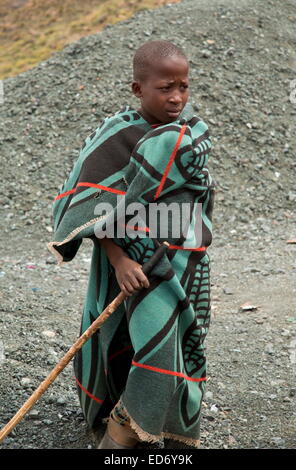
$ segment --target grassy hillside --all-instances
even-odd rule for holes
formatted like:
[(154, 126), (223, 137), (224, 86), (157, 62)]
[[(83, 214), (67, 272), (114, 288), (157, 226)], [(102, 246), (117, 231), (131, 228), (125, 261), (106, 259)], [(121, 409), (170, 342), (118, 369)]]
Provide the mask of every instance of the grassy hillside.
[(127, 19), (139, 10), (156, 8), (169, 3), (176, 3), (181, 0), (58, 0), (0, 0), (0, 19), (1, 23), (0, 38), (0, 79), (14, 76), (30, 68), (49, 57), (56, 51), (61, 49), (66, 45), (84, 36), (98, 32), (108, 25)]

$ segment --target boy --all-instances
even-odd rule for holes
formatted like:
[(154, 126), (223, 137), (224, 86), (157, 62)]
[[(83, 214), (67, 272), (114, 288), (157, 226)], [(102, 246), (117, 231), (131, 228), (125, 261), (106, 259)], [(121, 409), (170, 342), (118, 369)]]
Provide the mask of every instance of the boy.
[[(211, 244), (211, 218), (213, 203), (213, 184), (206, 165), (211, 145), (207, 127), (201, 119), (194, 115), (188, 101), (189, 67), (187, 58), (181, 49), (166, 41), (150, 41), (138, 49), (134, 57), (134, 78), (131, 89), (140, 102), (139, 110), (128, 108), (108, 119), (88, 138), (72, 171), (55, 201), (54, 211), (55, 229), (54, 241), (49, 244), (49, 249), (62, 261), (70, 261), (75, 255), (84, 237), (92, 238), (94, 244), (90, 275), (81, 328), (82, 333), (122, 289), (128, 298), (92, 338), (86, 343), (75, 359), (75, 372), (82, 409), (90, 427), (95, 428), (102, 418), (109, 417), (107, 429), (99, 448), (134, 448), (138, 441), (157, 442), (164, 439), (166, 448), (199, 447), (200, 411), (206, 378), (206, 361), (204, 351), (204, 341), (210, 323), (210, 300), (209, 259), (205, 249)], [(177, 215), (186, 215), (186, 233), (173, 231), (180, 222), (174, 211), (164, 238), (159, 225), (149, 210), (156, 202), (167, 207), (173, 203), (181, 210)], [(141, 267), (151, 256), (163, 239), (169, 243), (167, 254), (154, 268), (148, 280)], [(127, 230), (133, 220), (121, 221), (122, 207), (129, 208), (136, 203), (145, 209), (132, 230)], [(118, 236), (118, 228), (127, 228), (123, 235)]]

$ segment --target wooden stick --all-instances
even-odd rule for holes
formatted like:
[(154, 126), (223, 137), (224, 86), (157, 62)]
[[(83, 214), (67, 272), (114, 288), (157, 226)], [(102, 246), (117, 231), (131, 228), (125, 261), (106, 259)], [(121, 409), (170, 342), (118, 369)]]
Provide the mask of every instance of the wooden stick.
[(117, 297), (113, 300), (99, 316), (79, 338), (72, 346), (47, 377), (38, 387), (24, 404), (14, 416), (0, 432), (0, 442), (2, 442), (5, 438), (20, 421), (54, 381), (60, 373), (67, 365), (77, 352), (83, 345), (101, 326), (123, 301), (126, 297), (124, 293), (120, 292)]
[[(71, 347), (68, 351), (51, 372), (39, 386), (14, 416), (0, 432), (0, 444), (17, 424), (21, 421), (24, 416), (32, 407), (54, 381), (61, 372), (89, 338), (94, 334), (125, 299), (126, 295), (121, 291), (117, 296), (104, 310), (98, 317)], [(156, 250), (149, 260), (142, 266), (142, 269), (145, 274), (149, 273), (153, 267), (165, 253), (168, 246), (169, 246), (167, 242), (163, 242)]]

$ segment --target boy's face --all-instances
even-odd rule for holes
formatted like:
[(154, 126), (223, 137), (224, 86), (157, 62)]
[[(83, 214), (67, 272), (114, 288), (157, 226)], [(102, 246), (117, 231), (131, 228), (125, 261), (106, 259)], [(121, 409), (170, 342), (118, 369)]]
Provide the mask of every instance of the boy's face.
[(141, 100), (141, 106), (140, 111), (143, 116), (150, 124), (165, 123), (169, 123), (175, 121), (178, 117), (186, 104), (189, 95), (188, 86), (189, 79), (188, 78), (189, 68), (188, 63), (185, 58), (178, 56), (172, 56), (161, 60), (157, 63), (151, 64), (151, 68), (144, 80), (134, 81), (132, 85), (133, 93)]

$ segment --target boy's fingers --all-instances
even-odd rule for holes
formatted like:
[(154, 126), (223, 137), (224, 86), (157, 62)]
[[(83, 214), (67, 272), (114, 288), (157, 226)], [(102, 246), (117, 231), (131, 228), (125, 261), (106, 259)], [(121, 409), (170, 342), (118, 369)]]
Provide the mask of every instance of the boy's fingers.
[(125, 295), (130, 296), (133, 294), (134, 290), (134, 289), (130, 283), (126, 281), (127, 282), (122, 283), (120, 287), (122, 291)]
[(139, 290), (144, 287), (149, 287), (149, 282), (146, 278), (146, 280), (143, 278), (137, 277), (137, 279), (136, 277), (132, 283), (132, 285), (135, 290)]
[(148, 279), (141, 269), (141, 267), (137, 267), (132, 273), (131, 271), (128, 281), (134, 288), (134, 289), (138, 289), (144, 287), (149, 287), (149, 283)]
[(126, 281), (125, 279), (125, 284), (128, 288), (129, 289), (139, 289), (141, 286), (140, 280), (137, 278), (139, 277), (137, 272), (131, 272), (127, 277)]
[(147, 278), (142, 280), (141, 281), (141, 286), (147, 288), (150, 286), (149, 280)]
[(139, 269), (139, 271), (137, 271), (137, 276), (140, 283), (140, 287), (144, 287), (148, 288), (150, 284), (149, 285), (149, 281), (147, 277), (143, 272), (142, 269)]
[(132, 279), (126, 280), (122, 283), (120, 287), (123, 292), (128, 296), (132, 295), (135, 291), (139, 290), (144, 287), (148, 288), (150, 284), (144, 273), (138, 273), (138, 271)]

